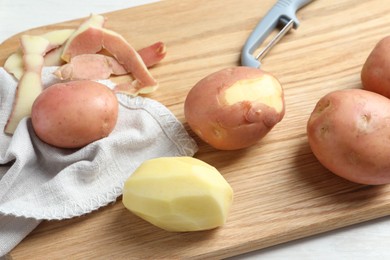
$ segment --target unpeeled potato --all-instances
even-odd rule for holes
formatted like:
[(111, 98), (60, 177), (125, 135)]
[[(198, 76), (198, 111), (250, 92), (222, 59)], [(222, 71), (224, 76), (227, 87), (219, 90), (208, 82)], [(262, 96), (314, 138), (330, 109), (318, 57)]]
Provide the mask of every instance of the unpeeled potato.
[(387, 36), (379, 41), (369, 55), (366, 60), (362, 68), (361, 73), (361, 78), (362, 84), (364, 89), (377, 93), (390, 98), (390, 36)]
[(36, 99), (32, 107), (31, 119), (33, 128), (37, 136), (42, 140), (50, 145), (62, 148), (79, 148), (99, 139), (106, 137), (111, 133), (116, 124), (118, 116), (118, 101), (113, 91), (104, 85), (93, 81), (82, 80), (84, 81), (72, 81), (53, 85), (44, 90)]
[(264, 137), (275, 125), (281, 121), (284, 116), (285, 111), (284, 94), (282, 86), (276, 78), (270, 74), (260, 69), (241, 66), (220, 70), (207, 76), (198, 82), (189, 92), (186, 98), (184, 107), (185, 117), (190, 127), (201, 139), (215, 148), (223, 150), (234, 150), (248, 147), (254, 144)]
[(307, 133), (310, 146), (314, 154), (321, 163), (333, 173), (356, 183), (376, 185), (390, 183), (390, 102), (386, 97), (369, 91), (358, 89), (347, 89), (332, 92), (326, 95), (319, 100), (310, 117), (307, 124)]

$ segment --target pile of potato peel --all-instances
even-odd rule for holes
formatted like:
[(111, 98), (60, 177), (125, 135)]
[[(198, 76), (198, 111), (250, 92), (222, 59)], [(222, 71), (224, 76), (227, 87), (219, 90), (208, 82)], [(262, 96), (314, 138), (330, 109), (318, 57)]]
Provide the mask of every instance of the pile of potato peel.
[[(9, 56), (4, 65), (4, 69), (15, 77), (18, 81), (12, 110), (4, 129), (5, 133), (12, 135), (21, 119), (33, 115), (32, 123), (38, 137), (51, 145), (62, 148), (79, 148), (109, 135), (114, 128), (117, 117), (118, 103), (113, 93), (123, 93), (133, 96), (152, 92), (157, 89), (158, 84), (147, 68), (160, 62), (166, 55), (165, 43), (158, 42), (137, 51), (119, 34), (104, 27), (106, 18), (100, 15), (93, 14), (80, 24), (78, 28), (57, 30), (40, 35), (21, 35), (20, 40), (20, 49)], [(59, 66), (54, 73), (62, 83), (58, 83), (55, 88), (43, 89), (41, 75), (43, 66)], [(134, 80), (118, 84), (114, 89), (109, 91), (98, 85), (95, 81), (106, 79), (113, 75), (126, 75), (130, 75)], [(82, 122), (88, 122), (91, 117), (95, 117), (94, 124), (83, 126)], [(69, 90), (69, 86), (88, 90), (75, 92)], [(111, 112), (109, 117), (101, 113), (101, 111)], [(60, 112), (53, 116), (54, 107)], [(70, 96), (68, 100), (64, 100), (64, 93)], [(45, 91), (55, 92), (47, 95), (43, 95)], [(80, 111), (84, 111), (85, 116), (80, 116)], [(48, 101), (44, 99), (49, 97), (54, 100)], [(35, 104), (40, 94), (39, 104)], [(64, 136), (65, 132), (69, 136)]]

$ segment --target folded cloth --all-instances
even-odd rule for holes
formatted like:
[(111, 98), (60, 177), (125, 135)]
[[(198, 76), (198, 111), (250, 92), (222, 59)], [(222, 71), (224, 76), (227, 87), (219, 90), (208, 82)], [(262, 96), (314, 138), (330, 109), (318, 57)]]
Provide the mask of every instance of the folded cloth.
[[(122, 189), (125, 181), (142, 162), (151, 158), (167, 156), (192, 156), (197, 150), (197, 145), (185, 130), (183, 126), (167, 108), (158, 102), (151, 99), (140, 97), (133, 98), (121, 94), (117, 95), (120, 105), (117, 125), (109, 136), (79, 149), (61, 149), (53, 147), (41, 141), (35, 134), (32, 127), (30, 118), (24, 118), (19, 124), (13, 136), (6, 135), (3, 130), (11, 110), (17, 84), (14, 78), (0, 68), (0, 252), (0, 256), (5, 255), (36, 227), (43, 220), (57, 220), (66, 219), (89, 213), (116, 200), (122, 193)], [(54, 68), (45, 68), (42, 74), (44, 86), (50, 85), (56, 82), (55, 77), (51, 75)], [(112, 83), (108, 81), (102, 82), (112, 88)]]

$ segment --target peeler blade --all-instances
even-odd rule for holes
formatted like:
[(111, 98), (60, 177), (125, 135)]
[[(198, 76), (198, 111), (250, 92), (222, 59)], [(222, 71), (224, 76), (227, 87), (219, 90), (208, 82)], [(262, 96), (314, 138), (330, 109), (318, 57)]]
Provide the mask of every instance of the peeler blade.
[[(291, 30), (292, 28), (297, 29), (299, 25), (299, 22), (296, 16), (296, 11), (304, 6), (313, 1), (314, 0), (279, 0), (269, 11), (254, 29), (244, 45), (241, 54), (241, 65), (246, 66), (260, 68), (261, 64), (261, 61), (265, 56), (287, 32)], [(253, 54), (270, 34), (275, 29), (280, 25), (284, 26), (279, 32), (259, 54), (255, 58)]]

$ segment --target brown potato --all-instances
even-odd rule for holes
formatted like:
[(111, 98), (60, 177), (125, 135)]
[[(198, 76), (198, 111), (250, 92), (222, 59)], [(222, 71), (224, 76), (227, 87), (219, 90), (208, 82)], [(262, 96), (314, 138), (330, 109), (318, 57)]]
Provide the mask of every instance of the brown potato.
[(390, 101), (381, 95), (369, 91), (358, 89), (349, 89), (331, 92), (320, 99), (310, 117), (307, 124), (307, 133), (310, 146), (314, 154), (321, 163), (333, 173), (356, 183), (376, 185), (390, 183), (390, 162), (389, 158), (390, 150)]
[(282, 120), (285, 112), (285, 108), (283, 88), (277, 79), (270, 74), (259, 69), (248, 67), (233, 67), (218, 71), (206, 77), (198, 82), (189, 92), (186, 98), (184, 109), (186, 119), (190, 127), (201, 139), (217, 149), (226, 150), (232, 150), (244, 148), (253, 145), (267, 134), (276, 124)]
[(390, 36), (388, 36), (379, 41), (369, 55), (362, 68), (361, 73), (361, 79), (363, 88), (370, 91), (375, 92), (390, 98)]
[(118, 101), (113, 91), (104, 85), (96, 82), (84, 80), (86, 81), (73, 81), (66, 83), (59, 83), (49, 87), (42, 92), (37, 98), (33, 104), (31, 118), (33, 127), (36, 134), (40, 139), (49, 144), (57, 147), (66, 148), (77, 148), (82, 147), (92, 142), (107, 136), (111, 133), (116, 124), (118, 115)]

